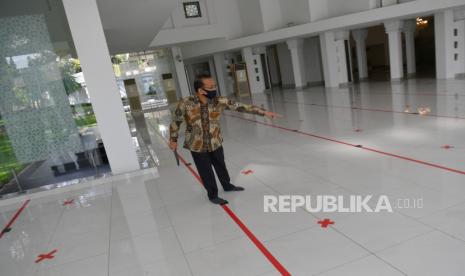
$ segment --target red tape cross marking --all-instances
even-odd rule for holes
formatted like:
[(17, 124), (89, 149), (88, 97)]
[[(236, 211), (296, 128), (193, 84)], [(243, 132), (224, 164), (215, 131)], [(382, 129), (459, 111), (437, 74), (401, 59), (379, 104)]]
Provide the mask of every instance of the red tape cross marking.
[[(248, 228), (235, 214), (227, 205), (220, 205), (223, 209), (235, 222), (247, 236), (262, 253), (279, 272), (283, 275), (288, 276), (292, 276), (286, 269), (267, 249), (258, 239)], [(203, 187), (203, 183), (198, 173), (193, 170), (188, 162), (178, 153), (177, 154), (180, 160), (191, 173)], [(157, 133), (160, 137), (162, 136)]]
[(12, 230), (12, 226), (19, 216), (23, 211), (26, 207), (30, 201), (28, 198), (17, 211), (0, 233), (0, 238), (2, 238), (4, 234), (9, 232)]
[(250, 170), (242, 171), (242, 174), (249, 175), (247, 174), (252, 174), (253, 172), (253, 171), (249, 169)]
[(74, 199), (69, 199), (71, 200), (65, 200), (63, 204), (63, 206), (70, 205), (74, 203)]
[(330, 225), (333, 225), (334, 223), (334, 221), (330, 221), (332, 220), (326, 218), (326, 219), (318, 221), (318, 224), (320, 224), (322, 228), (326, 228)]
[(40, 254), (36, 260), (35, 263), (38, 263), (46, 259), (52, 259), (56, 256), (52, 255), (55, 254), (57, 251), (57, 249), (54, 250), (46, 254)]
[(465, 175), (465, 171), (459, 170), (428, 162), (419, 160), (405, 156), (400, 155), (387, 152), (371, 148), (364, 146), (353, 144), (346, 142), (334, 139), (313, 134), (301, 131), (297, 131), (284, 127), (277, 125), (271, 124), (250, 119), (244, 118), (234, 115), (228, 115), (227, 116), (247, 121), (252, 122), (263, 125), (296, 133), (320, 139), (353, 147), (357, 147), (369, 151), (384, 155), (397, 158), (416, 163), (444, 170), (451, 172), (460, 174)]

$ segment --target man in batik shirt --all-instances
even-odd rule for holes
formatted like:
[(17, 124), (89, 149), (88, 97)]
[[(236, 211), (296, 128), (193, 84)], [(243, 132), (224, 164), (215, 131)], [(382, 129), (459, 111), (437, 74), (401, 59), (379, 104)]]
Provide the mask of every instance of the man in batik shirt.
[(194, 83), (196, 94), (182, 99), (178, 103), (173, 115), (172, 122), (170, 126), (170, 148), (174, 151), (177, 147), (178, 135), (181, 124), (185, 121), (186, 125), (184, 148), (190, 150), (195, 164), (204, 185), (207, 191), (209, 200), (213, 203), (218, 204), (227, 204), (227, 201), (218, 197), (218, 190), (212, 166), (216, 172), (224, 191), (244, 191), (243, 187), (235, 186), (231, 184), (229, 174), (224, 159), (224, 153), (222, 145), (223, 140), (221, 135), (220, 126), (220, 115), (224, 109), (247, 113), (274, 118), (278, 116), (277, 114), (252, 105), (248, 105), (233, 101), (225, 97), (217, 96), (215, 81), (209, 75), (202, 75), (197, 77)]

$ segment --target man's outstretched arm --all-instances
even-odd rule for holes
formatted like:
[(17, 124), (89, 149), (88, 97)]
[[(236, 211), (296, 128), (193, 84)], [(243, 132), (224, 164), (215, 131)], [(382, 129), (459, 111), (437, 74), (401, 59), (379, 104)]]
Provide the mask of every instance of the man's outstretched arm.
[(179, 132), (181, 126), (185, 119), (185, 105), (183, 101), (182, 100), (178, 102), (177, 106), (172, 115), (172, 121), (170, 125), (170, 147), (173, 151), (177, 148), (177, 144)]
[(281, 116), (275, 113), (256, 106), (242, 103), (229, 99), (225, 98), (221, 98), (222, 104), (224, 104), (227, 110), (237, 111), (238, 112), (246, 113), (268, 117), (272, 119), (277, 117), (281, 117)]

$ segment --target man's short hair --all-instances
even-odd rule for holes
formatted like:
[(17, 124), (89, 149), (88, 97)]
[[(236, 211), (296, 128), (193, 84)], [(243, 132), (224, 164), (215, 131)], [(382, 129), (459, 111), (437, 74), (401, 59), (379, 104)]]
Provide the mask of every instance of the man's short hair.
[(204, 84), (203, 85), (203, 80), (212, 78), (211, 75), (207, 74), (201, 74), (197, 76), (196, 77), (194, 81), (194, 88), (196, 93), (198, 90), (198, 89), (202, 88)]

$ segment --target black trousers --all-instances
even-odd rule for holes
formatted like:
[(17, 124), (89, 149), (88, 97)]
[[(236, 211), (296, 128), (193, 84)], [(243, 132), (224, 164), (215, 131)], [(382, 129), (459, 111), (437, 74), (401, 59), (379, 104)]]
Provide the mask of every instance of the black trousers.
[(223, 147), (221, 147), (212, 152), (191, 152), (193, 159), (199, 174), (206, 189), (208, 194), (209, 199), (212, 199), (218, 197), (218, 190), (216, 182), (214, 173), (212, 167), (214, 168), (217, 175), (223, 188), (227, 189), (233, 185), (230, 182), (230, 177), (225, 164)]

